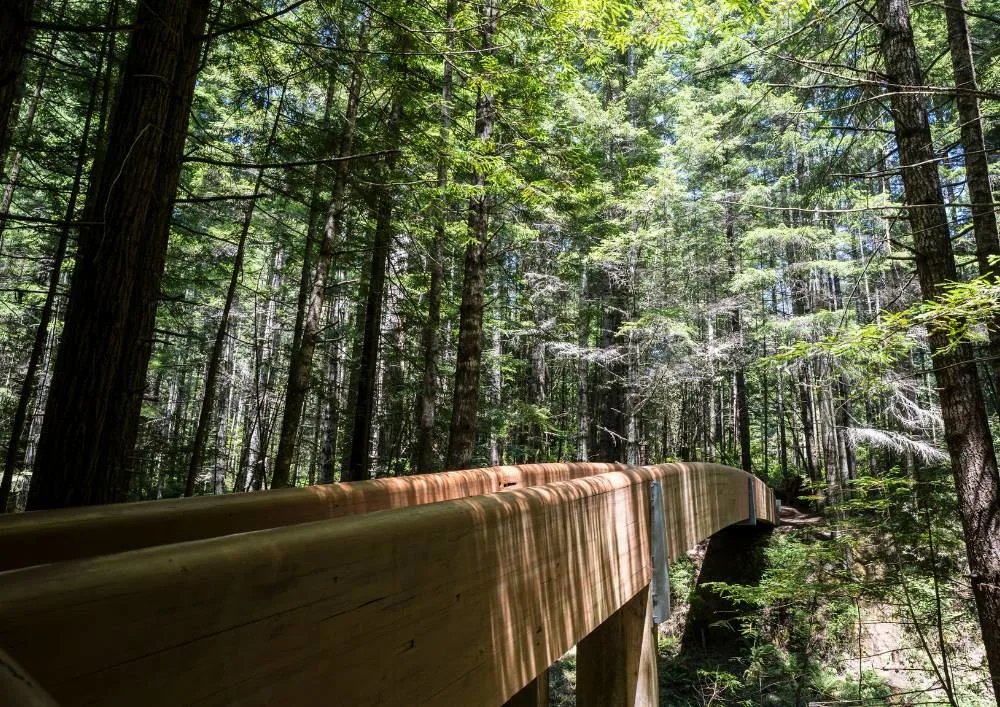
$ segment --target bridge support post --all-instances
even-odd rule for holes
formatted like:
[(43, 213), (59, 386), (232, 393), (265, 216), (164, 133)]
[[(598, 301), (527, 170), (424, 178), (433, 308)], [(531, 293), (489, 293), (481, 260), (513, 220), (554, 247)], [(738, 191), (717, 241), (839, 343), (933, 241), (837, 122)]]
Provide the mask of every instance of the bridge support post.
[(577, 647), (577, 707), (658, 707), (658, 683), (656, 657), (656, 642), (652, 617), (652, 594), (648, 585), (580, 642)]
[(740, 629), (747, 609), (704, 585), (716, 582), (753, 586), (759, 584), (765, 568), (764, 548), (772, 529), (770, 525), (760, 524), (752, 528), (736, 525), (723, 529), (712, 536), (709, 542), (695, 588), (696, 599), (692, 601), (681, 642), (681, 653), (697, 653), (728, 657), (738, 655), (743, 648)]
[(506, 702), (503, 707), (548, 707), (549, 701), (549, 675), (548, 668), (539, 675)]

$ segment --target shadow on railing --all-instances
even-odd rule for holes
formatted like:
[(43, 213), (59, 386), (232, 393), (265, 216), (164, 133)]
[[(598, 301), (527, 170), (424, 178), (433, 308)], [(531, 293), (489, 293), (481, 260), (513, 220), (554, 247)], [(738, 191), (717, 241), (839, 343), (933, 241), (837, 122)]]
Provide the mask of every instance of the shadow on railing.
[[(210, 704), (487, 705), (507, 701), (571, 647), (611, 620), (619, 620), (643, 640), (653, 541), (663, 542), (671, 559), (723, 527), (746, 520), (753, 505), (761, 522), (776, 522), (773, 494), (759, 481), (739, 470), (708, 464), (671, 464), (649, 467), (591, 464), (544, 464), (465, 471), (245, 495), (25, 514), (0, 521), (0, 557), (17, 544), (12, 571), (0, 572), (0, 645), (62, 705)], [(650, 482), (660, 482), (665, 502), (666, 538), (650, 537)], [(581, 704), (646, 704), (649, 697), (626, 685), (623, 699), (581, 695)]]

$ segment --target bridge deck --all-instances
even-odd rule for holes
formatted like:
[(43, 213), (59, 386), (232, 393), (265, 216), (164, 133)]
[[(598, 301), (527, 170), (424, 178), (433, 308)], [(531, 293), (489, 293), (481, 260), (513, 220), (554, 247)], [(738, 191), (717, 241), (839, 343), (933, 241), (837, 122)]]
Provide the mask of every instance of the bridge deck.
[(0, 576), (0, 646), (62, 705), (293, 704), (392, 705), (490, 705), (510, 699), (568, 649), (628, 608), (646, 604), (651, 575), (650, 481), (660, 481), (665, 501), (667, 554), (672, 559), (721, 528), (747, 519), (753, 506), (760, 521), (775, 522), (773, 495), (761, 482), (738, 470), (707, 464), (671, 464), (649, 467), (562, 464), (506, 467), (259, 494), (22, 515), (0, 520), (0, 555), (17, 557)]

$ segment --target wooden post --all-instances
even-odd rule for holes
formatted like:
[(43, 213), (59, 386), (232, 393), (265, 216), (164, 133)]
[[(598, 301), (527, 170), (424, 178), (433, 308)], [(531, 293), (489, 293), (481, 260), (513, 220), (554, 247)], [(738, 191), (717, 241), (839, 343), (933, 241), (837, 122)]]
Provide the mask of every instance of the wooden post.
[(652, 595), (648, 584), (577, 645), (577, 707), (658, 707), (658, 681), (656, 657), (656, 643), (652, 619)]
[(549, 677), (548, 668), (539, 675), (506, 702), (503, 707), (547, 707), (549, 703)]

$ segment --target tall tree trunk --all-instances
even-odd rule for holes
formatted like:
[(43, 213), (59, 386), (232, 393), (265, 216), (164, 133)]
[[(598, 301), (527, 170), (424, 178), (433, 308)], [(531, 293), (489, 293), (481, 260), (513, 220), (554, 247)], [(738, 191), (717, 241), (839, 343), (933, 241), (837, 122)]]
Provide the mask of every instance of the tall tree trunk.
[[(318, 483), (331, 483), (334, 479), (341, 404), (340, 393), (341, 348), (340, 344), (344, 325), (342, 297), (335, 293), (333, 297), (328, 318), (329, 335), (325, 381), (326, 388), (320, 400), (322, 423)], [(300, 345), (308, 298), (312, 283), (312, 252), (324, 207), (321, 199), (322, 183), (330, 169), (321, 165), (316, 168), (312, 190), (307, 235), (301, 272), (292, 350), (297, 350)], [(331, 70), (329, 79), (323, 119), (324, 134), (331, 134), (331, 114), (337, 87), (335, 73)], [(335, 275), (335, 282), (343, 279), (339, 270)]]
[(778, 437), (778, 459), (781, 478), (784, 479), (788, 477), (788, 460), (786, 426), (786, 418), (784, 404), (783, 382), (779, 371), (776, 375), (775, 388), (776, 394), (776, 415), (778, 419), (779, 432)]
[[(546, 343), (543, 339), (530, 344), (528, 353), (530, 362), (528, 380), (528, 400), (532, 405), (542, 408), (548, 405), (549, 391), (549, 373), (546, 357)], [(539, 462), (548, 460), (547, 430), (536, 420), (529, 425), (527, 445), (528, 462)], [(502, 364), (499, 360), (497, 364), (499, 370)], [(536, 317), (535, 321), (542, 321)]]
[[(769, 379), (766, 370), (760, 373), (761, 383), (761, 432), (760, 436), (763, 459), (763, 470), (762, 477), (768, 480), (770, 469), (770, 443), (769, 394)], [(762, 350), (762, 357), (766, 357), (766, 350)]]
[[(945, 430), (959, 502), (975, 599), (995, 695), (1000, 700), (1000, 478), (977, 369), (968, 344), (950, 348), (946, 332), (928, 331)], [(881, 48), (890, 85), (891, 108), (913, 238), (917, 272), (924, 299), (938, 298), (945, 282), (958, 280), (924, 98), (912, 88), (922, 83), (906, 0), (877, 0), (881, 30)]]
[(585, 260), (581, 267), (581, 278), (578, 310), (579, 314), (577, 376), (578, 399), (576, 461), (589, 461), (589, 444), (591, 433), (590, 392), (590, 367), (588, 357), (590, 341), (590, 307), (587, 300), (588, 294), (588, 267)]
[[(492, 334), (492, 356), (493, 360), (492, 383), (489, 387), (489, 402), (492, 409), (497, 411), (502, 407), (504, 378), (501, 366), (503, 351), (503, 346), (499, 327), (494, 327)], [(490, 425), (489, 457), (491, 466), (499, 466), (502, 462), (503, 454), (503, 443), (496, 425)]]
[(598, 348), (606, 357), (606, 361), (597, 368), (594, 406), (595, 436), (590, 459), (606, 462), (625, 462), (627, 455), (627, 406), (628, 360), (631, 355), (627, 339), (621, 331), (627, 305), (625, 288), (605, 269), (597, 269), (595, 274), (599, 279), (594, 284), (600, 307), (599, 329), (597, 343)]
[[(207, 367), (204, 392), (185, 484), (184, 496), (193, 496), (196, 479), (202, 468), (210, 424), (214, 406), (219, 369), (227, 334), (230, 315), (242, 273), (246, 242), (252, 222), (258, 197), (260, 193), (265, 172), (264, 168), (258, 168), (251, 199), (246, 207), (224, 305)], [(283, 86), (276, 108), (274, 119), (265, 145), (263, 162), (270, 156), (280, 122), (286, 87)]]
[[(707, 379), (702, 382), (703, 410), (701, 423), (702, 433), (702, 448), (703, 460), (713, 463), (717, 462), (716, 431), (718, 427), (716, 397), (717, 387), (715, 381), (716, 374), (714, 361), (709, 358), (708, 365), (709, 369)], [(706, 322), (707, 343), (710, 350), (714, 348), (715, 340), (713, 316), (709, 315)]]
[(382, 337), (392, 342), (389, 352), (382, 360), (383, 373), (378, 398), (378, 414), (376, 418), (380, 423), (377, 432), (373, 436), (378, 439), (378, 457), (379, 471), (386, 475), (397, 476), (404, 474), (406, 470), (406, 464), (401, 452), (407, 435), (408, 415), (404, 414), (406, 406), (403, 402), (406, 388), (406, 375), (404, 355), (406, 348), (406, 338), (404, 324), (398, 313), (399, 297), (395, 296), (390, 299), (392, 316), (384, 318)]
[(821, 433), (821, 441), (826, 477), (826, 497), (831, 505), (839, 504), (842, 500), (841, 463), (837, 439), (833, 395), (830, 385), (826, 382), (830, 375), (828, 362), (820, 360), (817, 378), (821, 381), (817, 387), (817, 395), (818, 405), (817, 410), (818, 426)]
[[(69, 222), (74, 219), (83, 180), (83, 171), (90, 154), (92, 120), (97, 104), (104, 65), (106, 43), (110, 40), (107, 35), (103, 40), (91, 86), (77, 158), (75, 173), (66, 208), (66, 216), (58, 237), (44, 303), (40, 315), (12, 423), (4, 463), (3, 477), (0, 483), (0, 514), (6, 510), (13, 477), (14, 469), (21, 461), (21, 443), (29, 406), (34, 395), (38, 370), (45, 352), (49, 334), (49, 327), (55, 307), (58, 286), (68, 245), (70, 229)], [(39, 79), (28, 113), (28, 124), (33, 120), (40, 96), (43, 77)], [(5, 192), (4, 199), (4, 216), (9, 202)], [(54, 37), (50, 53), (54, 48)]]
[(30, 509), (109, 502), (123, 497), (128, 487), (169, 230), (209, 0), (152, 0), (140, 4), (111, 126), (106, 155), (91, 183), (80, 227), (79, 246), (61, 344), (56, 361), (29, 497)]
[[(452, 413), (446, 468), (452, 469), (466, 468), (472, 460), (475, 442), (482, 349), (482, 321), (483, 317), (486, 261), (485, 255), (486, 242), (470, 242), (465, 255), (463, 291), (460, 309), (460, 328)], [(469, 219), (469, 232), (482, 232), (485, 238), (487, 226), (487, 195), (472, 198), (474, 206)]]
[(737, 428), (740, 451), (740, 458), (741, 468), (749, 473), (753, 471), (751, 451), (750, 428), (748, 393), (745, 369), (743, 365), (739, 364), (734, 374), (735, 380), (735, 403), (737, 419)]
[[(235, 354), (237, 337), (230, 335), (223, 361), (228, 374), (223, 377), (224, 384), (222, 396), (226, 401), (220, 420), (215, 429), (215, 453), (212, 466), (213, 482), (213, 490), (216, 495), (225, 493), (225, 482), (229, 470), (231, 454), (230, 446), (235, 437), (229, 434), (229, 430), (238, 429), (240, 422), (240, 409), (238, 405), (238, 397)], [(233, 323), (233, 328), (238, 328), (238, 320)]]
[[(324, 180), (328, 178), (330, 170), (329, 165), (317, 165), (314, 172), (311, 190), (309, 212), (297, 300), (295, 324), (291, 351), (299, 350), (309, 296), (311, 290), (313, 269), (312, 257), (317, 233), (325, 209), (322, 197)], [(337, 90), (336, 71), (330, 69), (321, 128), (324, 135), (330, 135), (332, 131), (331, 115)]]
[[(741, 468), (748, 472), (752, 472), (749, 408), (745, 366), (746, 355), (741, 307), (737, 306), (732, 315), (732, 332), (739, 340), (734, 367), (734, 400), (736, 420), (736, 429), (740, 451)], [(726, 211), (726, 233), (728, 245), (728, 265), (730, 280), (736, 277), (739, 265), (739, 256), (734, 217), (731, 204)]]
[[(313, 356), (322, 327), (322, 312), (327, 280), (335, 254), (334, 249), (341, 230), (349, 166), (363, 78), (363, 65), (359, 58), (353, 69), (341, 137), (330, 204), (312, 278), (312, 284), (307, 302), (299, 345), (291, 354), (282, 425), (272, 478), (272, 489), (288, 486), (291, 464), (294, 456), (300, 422), (311, 375)], [(369, 20), (369, 12), (363, 17), (359, 44), (361, 50), (365, 49)]]
[[(813, 411), (814, 405), (810, 370), (807, 362), (803, 362), (793, 379), (798, 394), (799, 410), (801, 418), (804, 453), (802, 460), (811, 483), (818, 483), (818, 466)], [(807, 312), (809, 307), (806, 283), (798, 279), (790, 283), (792, 314), (797, 317), (804, 316)], [(787, 252), (788, 264), (794, 264), (798, 259), (793, 248), (788, 246)]]
[[(250, 478), (249, 489), (260, 490), (266, 486), (268, 463), (277, 412), (275, 393), (280, 355), (283, 326), (278, 313), (278, 303), (285, 257), (282, 248), (277, 248), (267, 272), (268, 299), (262, 323), (262, 335), (257, 335), (256, 362), (256, 401), (255, 444)], [(255, 325), (259, 327), (258, 319), (255, 315)]]
[(5, 0), (0, 6), (0, 173), (2, 173), (15, 118), (14, 107), (22, 80), (23, 61), (30, 33), (29, 24), (32, 12), (34, 0)]
[[(340, 423), (339, 419), (340, 403), (339, 399), (340, 361), (339, 344), (335, 341), (331, 341), (328, 354), (326, 378), (327, 396), (322, 422), (323, 428), (318, 479), (318, 484), (325, 484), (333, 482), (335, 473), (338, 436)], [(340, 335), (335, 331), (335, 337)]]
[(640, 439), (640, 409), (642, 395), (639, 388), (640, 384), (639, 375), (639, 351), (634, 339), (634, 332), (629, 332), (627, 339), (627, 354), (628, 358), (626, 386), (625, 411), (626, 436), (625, 459), (628, 464), (637, 465), (642, 464), (642, 445)]
[(343, 360), (342, 342), (347, 322), (346, 305), (341, 297), (335, 295), (331, 305), (329, 319), (331, 330), (328, 355), (326, 378), (327, 395), (320, 468), (320, 483), (331, 483), (334, 479), (339, 447), (340, 421), (343, 404), (342, 396)]
[[(475, 443), (482, 348), (486, 254), (489, 238), (488, 228), (491, 199), (487, 190), (485, 176), (480, 169), (475, 169), (472, 181), (477, 193), (470, 197), (468, 223), (469, 242), (465, 252), (463, 289), (460, 310), (459, 336), (452, 413), (446, 467), (450, 469), (466, 468), (472, 460)], [(495, 97), (482, 85), (478, 86), (476, 105), (475, 138), (485, 148), (492, 136), (496, 112)], [(497, 0), (482, 0), (480, 22), (481, 53), (484, 60), (493, 56), (496, 52), (494, 41), (499, 14)]]
[[(990, 262), (990, 257), (1000, 255), (1000, 237), (991, 186), (988, 160), (977, 92), (978, 86), (963, 0), (944, 0), (949, 47), (957, 92), (956, 99), (961, 125), (961, 136), (977, 257), (980, 273), (994, 280), (998, 277), (997, 266)], [(989, 328), (990, 353), (994, 395), (1000, 395), (1000, 314)]]
[(345, 328), (345, 340), (349, 330), (351, 334), (350, 353), (345, 355), (345, 384), (346, 403), (344, 407), (344, 423), (345, 439), (341, 455), (342, 475), (346, 476), (347, 470), (350, 464), (351, 446), (348, 439), (354, 428), (354, 415), (357, 404), (360, 369), (356, 364), (361, 358), (361, 349), (363, 341), (363, 331), (359, 334), (358, 329), (363, 329), (363, 323), (366, 318), (366, 308), (368, 296), (368, 280), (367, 273), (362, 273), (355, 298), (353, 315), (351, 319), (355, 325), (350, 328)]
[[(405, 98), (404, 89), (400, 87), (393, 98), (386, 130), (388, 149), (393, 151), (386, 157), (380, 172), (382, 183), (377, 187), (375, 200), (376, 222), (365, 310), (363, 337), (358, 362), (358, 385), (349, 462), (346, 468), (344, 481), (364, 480), (371, 477), (371, 445), (383, 308), (386, 273), (392, 237), (392, 221), (394, 189), (389, 183), (395, 174), (396, 152), (400, 138), (400, 126)], [(399, 43), (405, 51), (406, 41)]]
[[(18, 122), (22, 123), (21, 130), (22, 140), (31, 137), (35, 117), (40, 104), (42, 92), (52, 65), (52, 60), (60, 35), (52, 31), (27, 109), (23, 119), (18, 116)], [(4, 168), (7, 146), (0, 149), (0, 177), (5, 175), (7, 181), (0, 206), (0, 255), (3, 250), (3, 236), (12, 203), (25, 153), (24, 148), (18, 149), (13, 157), (9, 171), (4, 175)], [(104, 35), (95, 76), (102, 76), (101, 67), (104, 63), (109, 35)], [(68, 0), (63, 0), (57, 14), (59, 20), (63, 20)], [(116, 3), (112, 2), (108, 15), (109, 24), (115, 13)], [(90, 113), (94, 105), (89, 103), (86, 120), (91, 121)], [(8, 137), (12, 137), (15, 127), (12, 119)], [(5, 21), (0, 8), (0, 25)], [(96, 87), (91, 87), (91, 96), (96, 92)]]
[(847, 432), (850, 425), (850, 400), (847, 376), (842, 373), (836, 380), (835, 414), (836, 434), (840, 460), (840, 468), (841, 486), (846, 495), (848, 490), (849, 482), (856, 478), (856, 461), (853, 447)]
[(803, 441), (804, 456), (802, 460), (810, 480), (813, 484), (818, 482), (819, 466), (817, 456), (813, 411), (814, 403), (810, 380), (811, 376), (808, 366), (808, 362), (804, 362), (801, 369), (795, 377), (795, 384), (798, 390)]
[(452, 84), (453, 80), (452, 54), (455, 42), (455, 16), (457, 9), (457, 0), (448, 0), (446, 7), (447, 52), (444, 58), (441, 97), (439, 144), (440, 153), (437, 164), (438, 212), (436, 216), (435, 231), (427, 261), (430, 279), (427, 297), (428, 311), (422, 334), (422, 373), (420, 390), (417, 397), (415, 418), (416, 436), (413, 458), (415, 472), (426, 473), (433, 469), (435, 456), (434, 442), (438, 379), (437, 363), (440, 351), (440, 318), (443, 271), (442, 257), (449, 211), (449, 201), (447, 193), (449, 164), (448, 151), (450, 145)]

